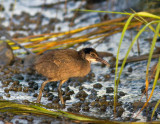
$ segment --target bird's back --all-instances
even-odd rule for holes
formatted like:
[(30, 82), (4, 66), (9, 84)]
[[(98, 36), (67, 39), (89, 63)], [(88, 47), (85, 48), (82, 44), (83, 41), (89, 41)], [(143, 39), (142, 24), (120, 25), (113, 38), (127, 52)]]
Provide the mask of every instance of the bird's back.
[(70, 78), (71, 77), (80, 77), (84, 76), (89, 73), (90, 69), (90, 63), (86, 60), (82, 59), (79, 55), (77, 51), (69, 49), (65, 49), (67, 50), (54, 50), (46, 53), (40, 56), (35, 62), (35, 68), (38, 73), (40, 73), (48, 78), (52, 79), (56, 81)]

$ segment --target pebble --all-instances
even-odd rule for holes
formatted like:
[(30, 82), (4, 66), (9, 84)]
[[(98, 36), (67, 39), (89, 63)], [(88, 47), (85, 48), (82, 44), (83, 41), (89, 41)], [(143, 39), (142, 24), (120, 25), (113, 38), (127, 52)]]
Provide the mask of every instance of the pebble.
[(34, 92), (33, 97), (37, 97), (38, 95), (39, 94), (35, 93)]
[(127, 94), (122, 91), (120, 91), (119, 94), (119, 96), (125, 96)]
[(118, 107), (117, 112), (117, 117), (121, 117), (124, 111), (125, 111), (124, 108), (120, 107)]
[(4, 89), (5, 93), (9, 93), (9, 89), (7, 88)]
[(82, 103), (83, 102), (75, 102), (77, 103), (73, 103), (72, 106), (79, 107), (81, 107)]
[(85, 98), (89, 95), (83, 90), (81, 91), (80, 91), (76, 94), (76, 98), (81, 98), (81, 97)]
[(89, 112), (90, 108), (89, 106), (85, 106), (81, 109), (84, 110), (82, 111)]
[(128, 72), (132, 72), (132, 67), (129, 67), (128, 70)]
[(97, 89), (101, 89), (102, 88), (102, 84), (98, 83), (94, 84), (93, 87)]
[(7, 96), (9, 99), (10, 95), (11, 94), (6, 94), (6, 98)]
[(114, 92), (114, 88), (112, 87), (107, 87), (106, 89), (106, 93), (113, 93)]

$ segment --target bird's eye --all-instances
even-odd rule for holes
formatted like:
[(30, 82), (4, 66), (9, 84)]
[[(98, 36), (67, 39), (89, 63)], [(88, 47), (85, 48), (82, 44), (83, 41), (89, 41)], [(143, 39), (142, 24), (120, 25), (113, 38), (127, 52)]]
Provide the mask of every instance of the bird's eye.
[(91, 53), (91, 56), (96, 56), (96, 54), (95, 53)]

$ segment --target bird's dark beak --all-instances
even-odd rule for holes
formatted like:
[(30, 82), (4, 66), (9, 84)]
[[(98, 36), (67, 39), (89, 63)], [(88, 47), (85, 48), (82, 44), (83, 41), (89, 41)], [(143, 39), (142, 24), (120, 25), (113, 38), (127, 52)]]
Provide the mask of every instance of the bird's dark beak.
[(106, 61), (103, 59), (99, 57), (96, 57), (96, 61), (98, 61), (102, 63), (103, 63), (109, 67), (110, 67), (110, 64)]

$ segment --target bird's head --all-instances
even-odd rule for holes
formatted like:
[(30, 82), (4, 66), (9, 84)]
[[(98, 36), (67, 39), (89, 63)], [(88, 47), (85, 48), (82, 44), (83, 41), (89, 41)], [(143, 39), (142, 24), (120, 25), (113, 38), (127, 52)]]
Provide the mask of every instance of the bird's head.
[(82, 58), (88, 60), (90, 62), (100, 62), (106, 64), (108, 66), (110, 66), (110, 64), (99, 56), (95, 49), (91, 48), (84, 48), (79, 51), (79, 52)]

